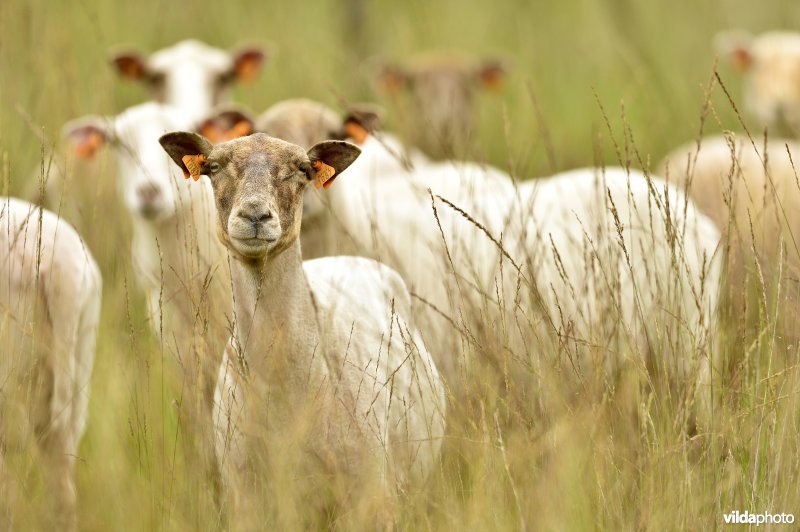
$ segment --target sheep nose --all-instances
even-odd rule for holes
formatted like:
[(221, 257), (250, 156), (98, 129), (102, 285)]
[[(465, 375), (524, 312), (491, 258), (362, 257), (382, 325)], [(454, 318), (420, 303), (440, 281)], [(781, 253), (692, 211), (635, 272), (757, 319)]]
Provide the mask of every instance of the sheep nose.
[(137, 187), (136, 192), (137, 196), (143, 204), (151, 204), (159, 197), (161, 193), (159, 187), (153, 183), (148, 183)]
[(247, 209), (245, 210), (241, 210), (238, 214), (238, 216), (247, 220), (256, 225), (267, 222), (272, 219), (272, 215), (271, 210), (267, 209)]

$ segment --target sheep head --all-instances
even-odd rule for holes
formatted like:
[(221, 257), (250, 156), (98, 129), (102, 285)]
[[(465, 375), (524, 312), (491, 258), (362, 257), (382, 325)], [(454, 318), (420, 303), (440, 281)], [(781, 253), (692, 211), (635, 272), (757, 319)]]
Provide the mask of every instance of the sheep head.
[(343, 141), (326, 141), (316, 144), (307, 151), (298, 146), (259, 132), (214, 146), (200, 134), (187, 132), (175, 132), (162, 136), (159, 143), (186, 175), (207, 175), (210, 179), (214, 193), (218, 216), (219, 233), (224, 244), (236, 255), (246, 260), (267, 260), (278, 255), (295, 243), (299, 236), (302, 213), (303, 193), (307, 185), (312, 182), (325, 188), (357, 158), (360, 152), (358, 147)]

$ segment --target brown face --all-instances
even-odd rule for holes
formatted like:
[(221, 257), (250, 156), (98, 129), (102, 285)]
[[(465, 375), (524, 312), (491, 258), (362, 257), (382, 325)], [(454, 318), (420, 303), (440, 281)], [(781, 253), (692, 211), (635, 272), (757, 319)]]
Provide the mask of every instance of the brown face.
[(233, 142), (220, 145), (210, 153), (205, 164), (214, 190), (220, 224), (227, 234), (228, 239), (238, 252), (247, 257), (256, 257), (264, 255), (277, 255), (297, 239), (299, 232), (303, 192), (311, 176), (312, 166), (305, 151), (297, 146), (263, 135), (248, 137), (246, 142)]
[(330, 141), (317, 144), (307, 152), (296, 145), (259, 133), (213, 146), (202, 136), (192, 133), (179, 132), (165, 135), (160, 139), (162, 146), (187, 174), (196, 177), (202, 174), (210, 178), (215, 197), (219, 224), (224, 242), (231, 249), (245, 258), (269, 260), (291, 246), (299, 236), (304, 190), (308, 183), (314, 181), (327, 185), (354, 161), (360, 152), (356, 146), (340, 141)]
[(395, 94), (405, 91), (410, 95), (414, 106), (413, 113), (425, 126), (417, 129), (419, 137), (417, 141), (428, 148), (441, 146), (447, 151), (462, 138), (469, 136), (475, 112), (475, 92), (477, 88), (496, 90), (501, 86), (505, 73), (505, 68), (499, 60), (489, 60), (481, 62), (463, 56), (436, 53), (415, 58), (408, 66), (385, 64), (378, 75), (377, 84), (382, 91), (389, 94)]
[(337, 113), (323, 104), (308, 99), (293, 99), (280, 102), (267, 109), (257, 120), (255, 129), (273, 136), (305, 147), (309, 147), (322, 140), (333, 139), (343, 139), (342, 120)]

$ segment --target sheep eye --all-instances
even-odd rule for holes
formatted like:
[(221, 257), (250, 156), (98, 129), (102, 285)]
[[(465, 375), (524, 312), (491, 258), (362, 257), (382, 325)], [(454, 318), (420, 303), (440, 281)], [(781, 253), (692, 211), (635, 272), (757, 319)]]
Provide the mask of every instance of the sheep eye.
[(209, 165), (209, 172), (213, 174), (218, 172), (219, 171), (221, 167), (219, 163), (217, 162), (211, 162)]

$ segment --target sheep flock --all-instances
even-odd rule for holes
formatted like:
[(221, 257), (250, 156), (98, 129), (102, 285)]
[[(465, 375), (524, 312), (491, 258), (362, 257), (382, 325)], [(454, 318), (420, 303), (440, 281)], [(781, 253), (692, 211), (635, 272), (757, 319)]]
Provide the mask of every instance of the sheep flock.
[[(575, 157), (562, 142), (559, 121), (537, 94), (526, 65), (509, 51), (477, 55), (434, 46), (401, 58), (365, 49), (363, 1), (341, 7), (352, 67), (340, 76), (360, 79), (362, 90), (314, 72), (312, 58), (289, 41), (239, 38), (223, 49), (199, 33), (150, 51), (114, 46), (96, 52), (92, 70), (124, 96), (95, 95), (59, 114), (59, 125), (14, 101), (13, 81), (0, 81), (0, 524), (2, 530), (366, 530), (715, 529), (746, 510), (784, 524), (799, 511), (800, 446), (797, 359), (800, 340), (800, 32), (722, 30), (693, 52), (713, 63), (696, 95), (700, 121), (667, 136), (662, 122), (633, 130), (623, 96), (588, 89), (596, 114), (566, 117), (590, 131), (591, 158)], [(8, 151), (23, 144), (36, 154), (35, 168), (9, 162)], [(526, 93), (530, 113), (508, 114), (513, 85)], [(25, 124), (10, 143), (2, 128), (9, 112)], [(515, 127), (534, 121), (535, 138), (520, 138)], [(606, 98), (623, 99), (620, 124)], [(565, 60), (555, 78), (580, 67)], [(253, 96), (268, 85), (268, 97)]]

